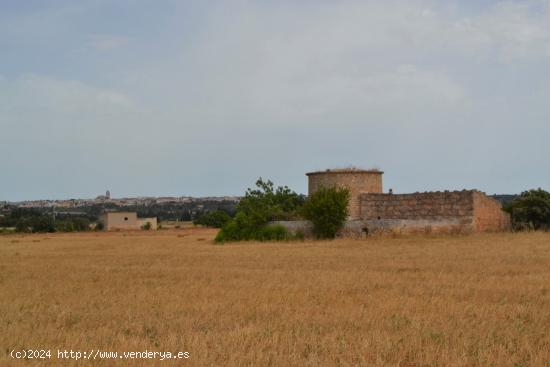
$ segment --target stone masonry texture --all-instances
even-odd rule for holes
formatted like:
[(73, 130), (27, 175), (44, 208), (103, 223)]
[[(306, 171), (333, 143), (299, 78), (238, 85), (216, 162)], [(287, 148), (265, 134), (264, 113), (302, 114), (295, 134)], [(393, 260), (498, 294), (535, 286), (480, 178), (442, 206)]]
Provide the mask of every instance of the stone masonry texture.
[(382, 176), (383, 172), (374, 170), (361, 170), (351, 169), (347, 170), (343, 170), (330, 170), (308, 173), (308, 194), (312, 194), (322, 187), (330, 187), (345, 188), (349, 190), (351, 195), (348, 210), (349, 219), (360, 219), (360, 195), (363, 193), (382, 193)]
[(360, 218), (368, 222), (372, 229), (393, 228), (408, 232), (414, 231), (433, 232), (466, 232), (499, 231), (508, 229), (510, 225), (509, 215), (502, 210), (499, 202), (476, 190), (462, 191), (414, 193), (410, 194), (361, 194), (360, 201)]

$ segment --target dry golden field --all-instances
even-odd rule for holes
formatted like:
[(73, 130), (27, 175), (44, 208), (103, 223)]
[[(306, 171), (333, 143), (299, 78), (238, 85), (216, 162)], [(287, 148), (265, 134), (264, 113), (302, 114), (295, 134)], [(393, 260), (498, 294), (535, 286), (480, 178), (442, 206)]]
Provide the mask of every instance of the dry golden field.
[[(216, 231), (204, 229), (186, 229), (177, 231), (0, 236), (0, 366), (296, 366), (550, 366), (550, 234), (541, 233), (476, 235), (457, 237), (414, 237), (284, 243), (248, 243), (216, 245), (211, 241)], [(77, 351), (152, 351), (189, 352), (189, 359), (147, 359), (59, 360), (57, 350)], [(52, 350), (50, 360), (13, 360), (8, 353), (23, 349)]]

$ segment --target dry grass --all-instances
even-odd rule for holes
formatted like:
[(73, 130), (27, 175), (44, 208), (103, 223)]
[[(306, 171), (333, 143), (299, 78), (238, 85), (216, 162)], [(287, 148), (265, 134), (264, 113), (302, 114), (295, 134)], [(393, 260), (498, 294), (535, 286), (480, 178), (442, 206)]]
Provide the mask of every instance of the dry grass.
[(147, 360), (115, 361), (121, 365), (320, 366), (546, 366), (550, 361), (550, 234), (499, 234), (458, 237), (406, 238), (262, 244), (252, 243), (217, 246), (212, 243), (213, 231), (188, 228), (183, 231), (171, 231), (100, 234), (0, 236), (0, 365), (18, 366), (51, 365), (118, 365), (112, 361), (94, 362), (86, 361), (61, 363), (53, 357), (50, 363), (15, 362), (5, 352), (16, 347), (34, 348), (129, 351), (149, 350), (190, 352), (190, 359), (174, 363)]

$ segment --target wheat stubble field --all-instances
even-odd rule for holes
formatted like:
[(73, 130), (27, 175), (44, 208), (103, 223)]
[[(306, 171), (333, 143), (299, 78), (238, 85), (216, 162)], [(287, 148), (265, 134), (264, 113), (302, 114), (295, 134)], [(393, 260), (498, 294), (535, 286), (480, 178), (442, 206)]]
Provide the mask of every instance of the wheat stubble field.
[[(0, 366), (60, 365), (99, 366), (127, 365), (138, 366), (438, 366), (544, 366), (550, 364), (550, 234), (539, 233), (478, 235), (455, 237), (413, 237), (279, 243), (249, 243), (213, 245), (214, 230), (186, 229), (177, 231), (10, 236), (0, 236)], [(12, 348), (132, 351), (189, 351), (190, 359), (178, 361), (140, 360), (83, 360), (15, 361), (7, 355)]]

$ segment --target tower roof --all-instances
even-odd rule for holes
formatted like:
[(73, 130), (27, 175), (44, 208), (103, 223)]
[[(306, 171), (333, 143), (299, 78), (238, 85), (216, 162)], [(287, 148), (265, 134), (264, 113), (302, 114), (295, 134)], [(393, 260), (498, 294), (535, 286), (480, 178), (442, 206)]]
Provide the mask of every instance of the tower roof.
[(340, 168), (328, 169), (320, 171), (315, 171), (307, 173), (306, 174), (307, 176), (319, 174), (328, 174), (332, 173), (336, 174), (341, 173), (352, 173), (379, 174), (383, 174), (384, 172), (378, 169), (364, 169), (353, 167), (350, 167), (346, 168)]

